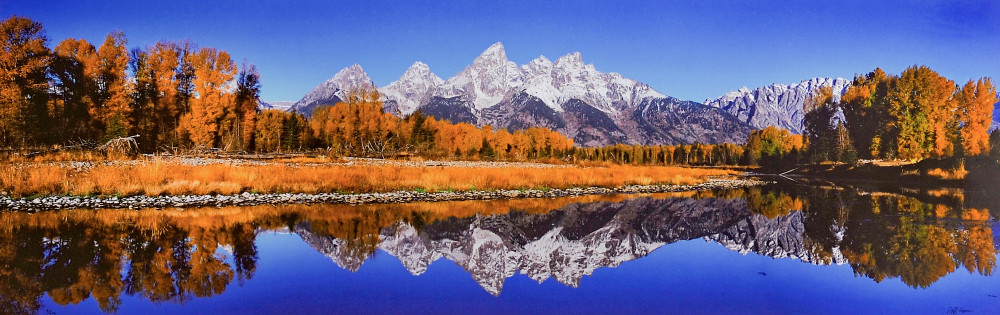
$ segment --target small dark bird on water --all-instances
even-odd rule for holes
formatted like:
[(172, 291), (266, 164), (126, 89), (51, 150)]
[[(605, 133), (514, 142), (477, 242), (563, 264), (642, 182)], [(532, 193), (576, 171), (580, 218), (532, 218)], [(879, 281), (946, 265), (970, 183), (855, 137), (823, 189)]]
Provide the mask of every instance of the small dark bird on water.
[(768, 275), (764, 272), (758, 272), (757, 274), (765, 276)]

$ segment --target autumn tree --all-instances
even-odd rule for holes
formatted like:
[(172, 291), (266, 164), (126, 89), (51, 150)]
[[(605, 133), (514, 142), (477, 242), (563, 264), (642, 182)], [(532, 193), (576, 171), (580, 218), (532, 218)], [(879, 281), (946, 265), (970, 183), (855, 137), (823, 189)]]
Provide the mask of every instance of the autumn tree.
[(47, 84), (46, 71), (49, 61), (50, 52), (47, 46), (47, 38), (40, 23), (17, 15), (0, 22), (0, 146), (24, 146), (39, 140), (37, 136), (41, 131), (47, 117)]
[(128, 65), (133, 81), (129, 121), (129, 125), (133, 126), (132, 131), (135, 133), (145, 137), (140, 142), (145, 151), (149, 151), (155, 148), (156, 135), (154, 133), (156, 129), (154, 122), (154, 109), (157, 102), (160, 97), (156, 82), (157, 77), (150, 64), (150, 55), (148, 51), (138, 48), (133, 48), (129, 54), (129, 61)]
[(939, 157), (951, 155), (957, 132), (957, 119), (951, 97), (955, 89), (954, 82), (941, 76), (926, 66), (912, 66), (902, 73), (890, 93), (890, 114), (893, 118), (897, 129), (896, 150), (901, 159), (918, 159), (928, 157)]
[(258, 120), (255, 125), (255, 147), (257, 151), (266, 152), (271, 152), (279, 150), (282, 146), (281, 142), (287, 113), (279, 110), (269, 109), (261, 112), (258, 116)]
[(213, 148), (217, 142), (220, 120), (225, 113), (225, 109), (230, 106), (233, 101), (231, 93), (227, 93), (236, 71), (236, 66), (227, 52), (218, 50), (214, 48), (202, 48), (198, 53), (190, 56), (194, 74), (193, 85), (196, 96), (191, 102), (190, 111), (183, 115), (181, 119), (179, 129), (181, 133), (186, 135), (195, 146)]
[(814, 162), (823, 161), (835, 160), (836, 138), (837, 140), (836, 130), (832, 125), (833, 121), (838, 109), (838, 105), (834, 100), (831, 87), (822, 87), (804, 101), (804, 107), (805, 116), (804, 121), (804, 132), (810, 145), (809, 150), (810, 157)]
[(90, 114), (96, 121), (97, 130), (93, 132), (103, 132), (102, 140), (106, 140), (115, 137), (124, 137), (132, 126), (128, 120), (131, 114), (131, 83), (126, 72), (129, 61), (129, 55), (126, 47), (127, 41), (123, 32), (119, 31), (113, 31), (106, 36), (102, 45), (97, 49), (96, 94), (93, 107)]
[(235, 101), (230, 124), (233, 128), (232, 132), (238, 137), (238, 141), (235, 145), (235, 149), (242, 150), (252, 148), (252, 138), (256, 116), (258, 109), (261, 87), (260, 76), (255, 65), (249, 64), (244, 60), (237, 79), (237, 85), (235, 95)]
[(970, 80), (962, 87), (955, 92), (954, 98), (959, 111), (959, 119), (961, 126), (961, 141), (963, 152), (967, 155), (976, 156), (990, 152), (989, 130), (992, 119), (993, 107), (997, 100), (996, 87), (990, 78), (982, 78), (976, 81)]
[(885, 73), (882, 69), (877, 68), (873, 71), (863, 76), (856, 76), (841, 98), (840, 104), (845, 120), (845, 126), (854, 142), (855, 147), (862, 157), (871, 158), (881, 157), (887, 150), (895, 153), (894, 142), (894, 135), (890, 134), (891, 128), (896, 124), (890, 119), (888, 94), (896, 78)]
[(62, 127), (55, 130), (58, 138), (72, 141), (85, 140), (96, 140), (91, 118), (91, 108), (95, 106), (97, 83), (97, 50), (92, 44), (83, 39), (78, 40), (70, 38), (59, 43), (54, 50), (50, 66), (51, 84), (51, 114), (54, 122)]
[(152, 107), (151, 118), (153, 129), (143, 142), (150, 143), (152, 148), (158, 148), (162, 145), (176, 145), (178, 141), (176, 131), (183, 108), (180, 103), (180, 80), (177, 75), (181, 65), (181, 55), (180, 46), (176, 43), (161, 41), (149, 48), (147, 64), (152, 74), (153, 90)]
[(751, 133), (748, 138), (745, 150), (734, 148), (728, 148), (725, 150), (736, 152), (742, 152), (744, 163), (752, 165), (759, 165), (769, 168), (778, 168), (790, 166), (798, 163), (799, 154), (805, 147), (803, 135), (792, 135), (789, 130), (769, 126), (762, 130), (756, 130)]

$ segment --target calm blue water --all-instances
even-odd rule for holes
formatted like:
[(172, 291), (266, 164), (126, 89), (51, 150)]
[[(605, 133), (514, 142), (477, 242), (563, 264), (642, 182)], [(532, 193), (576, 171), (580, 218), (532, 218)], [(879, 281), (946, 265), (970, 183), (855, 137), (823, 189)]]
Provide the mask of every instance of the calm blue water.
[[(122, 314), (321, 314), (344, 313), (373, 314), (398, 313), (468, 313), (499, 314), (522, 313), (565, 313), (588, 314), (596, 313), (775, 314), (946, 314), (955, 307), (981, 314), (1000, 314), (1000, 297), (1000, 279), (963, 272), (953, 273), (926, 289), (912, 288), (896, 279), (876, 283), (870, 279), (854, 276), (850, 266), (817, 266), (790, 259), (775, 259), (754, 254), (743, 255), (702, 240), (683, 241), (665, 246), (646, 257), (612, 268), (602, 269), (583, 279), (579, 288), (571, 288), (550, 279), (540, 284), (522, 275), (509, 278), (500, 297), (494, 297), (485, 291), (460, 267), (448, 261), (437, 261), (421, 276), (411, 276), (395, 258), (380, 252), (355, 273), (342, 269), (307, 245), (296, 235), (267, 233), (260, 236), (261, 257), (257, 276), (247, 283), (230, 287), (223, 295), (209, 299), (198, 299), (183, 305), (171, 304), (156, 305), (142, 298), (128, 297), (123, 300)], [(102, 314), (92, 299), (66, 308), (46, 302), (45, 308), (60, 314)]]
[[(241, 282), (232, 276), (221, 291), (208, 297), (188, 296), (185, 301), (153, 302), (143, 291), (119, 293), (118, 314), (383, 314), (387, 313), (578, 314), (610, 313), (757, 314), (1000, 314), (1000, 278), (988, 275), (996, 271), (995, 221), (982, 221), (983, 209), (968, 210), (960, 205), (922, 202), (920, 198), (897, 195), (878, 197), (831, 195), (823, 190), (817, 193), (780, 191), (776, 194), (744, 192), (712, 197), (642, 197), (630, 200), (563, 205), (548, 212), (480, 215), (419, 223), (411, 217), (380, 229), (378, 239), (347, 245), (333, 220), (314, 213), (287, 220), (289, 227), (279, 228), (258, 222), (252, 242), (256, 248), (252, 278)], [(76, 304), (55, 302), (50, 291), (40, 297), (39, 314), (103, 314), (102, 308), (92, 296)], [(216, 254), (230, 270), (236, 266), (232, 247), (221, 236)], [(550, 276), (541, 283), (520, 272), (527, 270), (579, 275), (578, 286), (574, 276)], [(361, 220), (348, 219), (347, 234), (364, 235)], [(857, 249), (872, 249), (888, 257), (867, 262)], [(359, 261), (351, 262), (352, 252), (344, 248), (367, 248)], [(580, 274), (589, 258), (593, 275)], [(500, 271), (515, 265), (518, 269), (511, 277)], [(836, 206), (836, 213), (823, 212), (821, 205)], [(871, 204), (891, 205), (873, 213)], [(978, 265), (983, 271), (968, 272), (968, 264)], [(424, 250), (423, 260), (407, 254)], [(408, 257), (410, 270), (395, 255)], [(424, 270), (415, 262), (431, 262)], [(129, 272), (123, 267), (120, 273), (124, 279)], [(185, 238), (194, 243), (200, 235)], [(980, 254), (971, 261), (969, 252)], [(942, 205), (951, 212), (942, 214)]]

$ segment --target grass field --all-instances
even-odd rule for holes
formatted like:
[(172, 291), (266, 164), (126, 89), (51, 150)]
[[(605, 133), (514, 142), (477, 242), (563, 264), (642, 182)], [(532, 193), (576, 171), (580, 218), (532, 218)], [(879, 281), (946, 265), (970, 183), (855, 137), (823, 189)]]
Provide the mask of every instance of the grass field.
[(244, 192), (271, 193), (357, 193), (397, 191), (401, 190), (434, 192), (475, 190), (569, 188), (576, 187), (618, 187), (628, 185), (674, 184), (697, 184), (707, 181), (708, 177), (732, 175), (738, 173), (732, 170), (652, 166), (626, 166), (607, 164), (601, 165), (546, 167), (538, 165), (514, 164), (510, 167), (441, 167), (386, 165), (347, 165), (331, 163), (313, 163), (307, 164), (278, 162), (259, 165), (236, 165), (221, 163), (193, 166), (173, 162), (169, 159), (151, 158), (119, 163), (97, 163), (87, 167), (74, 167), (66, 163), (29, 162), (23, 163), (5, 163), (0, 166), (0, 191), (12, 197), (21, 197), (41, 195), (113, 195), (124, 196), (137, 195), (236, 194)]

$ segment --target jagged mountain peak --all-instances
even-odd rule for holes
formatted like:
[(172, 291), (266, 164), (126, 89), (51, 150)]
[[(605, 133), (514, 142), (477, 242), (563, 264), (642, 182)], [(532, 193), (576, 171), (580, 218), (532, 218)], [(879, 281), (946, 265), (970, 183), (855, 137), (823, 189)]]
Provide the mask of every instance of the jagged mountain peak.
[(422, 104), (426, 103), (440, 87), (445, 82), (431, 71), (428, 65), (418, 61), (409, 67), (399, 79), (380, 89), (386, 99), (384, 108), (403, 116), (411, 114)]
[(489, 62), (500, 62), (504, 63), (508, 61), (505, 51), (504, 47), (501, 42), (497, 42), (489, 47), (474, 60), (473, 65), (474, 67), (478, 64)]
[(362, 88), (370, 88), (375, 86), (374, 83), (359, 64), (354, 64), (342, 70), (327, 82), (332, 82), (338, 84), (341, 89), (348, 89), (357, 87)]
[(397, 81), (392, 82), (389, 86), (408, 84), (421, 84), (425, 83), (436, 86), (439, 86), (445, 82), (430, 70), (429, 66), (419, 61), (417, 61), (409, 67)]
[(507, 92), (519, 87), (523, 84), (523, 78), (517, 64), (508, 60), (502, 44), (498, 42), (487, 49), (473, 61), (473, 64), (455, 76), (446, 80), (437, 94), (443, 97), (448, 98), (459, 96), (472, 105), (472, 109), (481, 110), (492, 106), (502, 101)]
[(555, 65), (560, 66), (558, 65), (563, 65), (586, 66), (583, 62), (581, 52), (573, 52), (560, 57), (555, 61)]
[(340, 101), (344, 98), (346, 91), (354, 89), (377, 89), (376, 85), (369, 77), (359, 64), (354, 64), (341, 70), (331, 78), (313, 89), (291, 107), (288, 111), (296, 111), (310, 116), (312, 111), (316, 106), (323, 105), (333, 105)]
[(412, 64), (409, 68), (406, 68), (406, 72), (403, 72), (403, 75), (399, 77), (400, 79), (405, 78), (420, 77), (424, 77), (431, 74), (431, 67), (426, 64), (422, 62), (417, 61)]
[(553, 65), (552, 61), (551, 61), (543, 55), (540, 55), (539, 57), (530, 61), (528, 65), (530, 66), (535, 65)]

